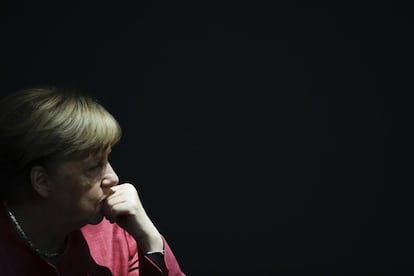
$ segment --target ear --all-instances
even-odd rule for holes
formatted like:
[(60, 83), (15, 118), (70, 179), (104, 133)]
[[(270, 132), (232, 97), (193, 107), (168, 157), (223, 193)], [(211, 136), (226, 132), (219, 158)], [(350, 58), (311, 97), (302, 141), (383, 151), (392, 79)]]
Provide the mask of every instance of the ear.
[(33, 188), (40, 196), (45, 198), (49, 196), (50, 189), (47, 172), (45, 168), (41, 166), (33, 166), (30, 172), (30, 176), (31, 184)]

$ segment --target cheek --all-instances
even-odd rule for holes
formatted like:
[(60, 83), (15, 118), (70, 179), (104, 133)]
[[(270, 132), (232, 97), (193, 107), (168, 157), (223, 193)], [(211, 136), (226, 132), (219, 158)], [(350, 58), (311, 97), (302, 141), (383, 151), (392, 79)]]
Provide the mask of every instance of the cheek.
[(102, 190), (100, 180), (99, 182), (89, 183), (88, 188), (83, 191), (83, 197), (93, 201), (99, 199), (101, 199), (103, 196), (103, 192)]
[(79, 204), (84, 205), (89, 203), (101, 193), (101, 186), (99, 182), (85, 177), (72, 178), (69, 184), (69, 181), (66, 186), (67, 195), (70, 196), (75, 204)]

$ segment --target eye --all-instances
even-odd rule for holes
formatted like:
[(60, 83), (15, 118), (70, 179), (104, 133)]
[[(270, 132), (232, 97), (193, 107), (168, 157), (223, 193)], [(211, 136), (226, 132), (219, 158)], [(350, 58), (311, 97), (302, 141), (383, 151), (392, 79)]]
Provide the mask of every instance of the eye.
[(92, 171), (97, 170), (99, 170), (103, 168), (104, 164), (103, 162), (99, 162), (97, 163), (88, 169), (88, 170)]

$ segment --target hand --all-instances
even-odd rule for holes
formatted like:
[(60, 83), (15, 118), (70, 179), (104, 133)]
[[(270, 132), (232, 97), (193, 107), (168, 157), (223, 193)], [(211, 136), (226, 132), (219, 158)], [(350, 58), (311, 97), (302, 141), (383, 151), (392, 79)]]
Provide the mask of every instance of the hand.
[(132, 235), (137, 242), (139, 248), (145, 252), (150, 251), (158, 251), (163, 249), (163, 242), (158, 231), (146, 213), (143, 207), (137, 191), (133, 185), (129, 183), (123, 184), (111, 187), (111, 192), (104, 202), (103, 209), (105, 217), (112, 223), (116, 223)]

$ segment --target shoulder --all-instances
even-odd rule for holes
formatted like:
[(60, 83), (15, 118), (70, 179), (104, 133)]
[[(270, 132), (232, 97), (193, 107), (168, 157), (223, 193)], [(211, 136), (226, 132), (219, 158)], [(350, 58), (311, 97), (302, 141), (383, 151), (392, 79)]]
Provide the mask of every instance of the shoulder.
[(82, 235), (87, 236), (92, 235), (94, 236), (99, 235), (118, 234), (123, 234), (125, 231), (120, 227), (116, 224), (111, 224), (108, 220), (104, 218), (100, 223), (95, 225), (89, 224), (86, 225), (81, 228)]
[(105, 217), (99, 224), (95, 225), (89, 225), (91, 224), (86, 225), (80, 229), (83, 235), (87, 241), (100, 242), (111, 243), (115, 241), (119, 242), (123, 240), (130, 242), (131, 240), (135, 241), (132, 236), (123, 229), (116, 223), (110, 223)]
[(129, 260), (133, 259), (133, 257), (137, 255), (137, 246), (135, 241), (132, 236), (131, 236), (117, 224), (112, 224), (107, 220), (105, 219), (96, 225), (86, 225), (80, 229), (83, 237), (86, 242), (87, 249), (90, 255), (93, 259), (95, 263), (101, 266), (107, 267), (112, 271), (113, 275), (127, 275), (129, 266)]
[(86, 225), (80, 229), (91, 251), (98, 251), (103, 250), (107, 252), (110, 251), (112, 252), (117, 251), (117, 252), (122, 251), (131, 253), (131, 248), (134, 252), (137, 247), (136, 243), (133, 237), (123, 229), (119, 225), (110, 223), (107, 219), (103, 219), (99, 224), (95, 225)]

